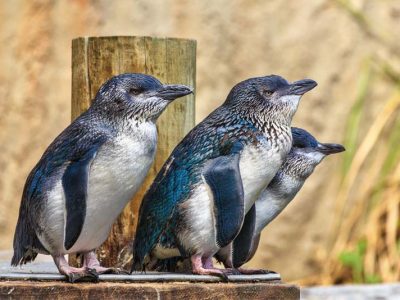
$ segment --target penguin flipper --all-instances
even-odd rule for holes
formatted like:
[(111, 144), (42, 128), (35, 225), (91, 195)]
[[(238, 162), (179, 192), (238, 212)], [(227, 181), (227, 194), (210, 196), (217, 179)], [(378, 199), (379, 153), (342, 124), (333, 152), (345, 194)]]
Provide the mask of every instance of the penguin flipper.
[(255, 251), (253, 243), (254, 243), (254, 235), (256, 216), (256, 208), (254, 204), (248, 212), (245, 217), (243, 225), (238, 235), (233, 242), (232, 249), (232, 263), (234, 268), (237, 268), (241, 266), (245, 263), (250, 260)]
[(78, 159), (70, 162), (63, 175), (62, 180), (62, 184), (64, 191), (66, 202), (66, 224), (64, 246), (66, 250), (70, 249), (76, 242), (82, 230), (86, 213), (86, 203), (88, 183), (90, 166), (98, 150), (103, 143), (99, 141), (99, 143), (94, 144)]
[(41, 220), (47, 204), (47, 194), (49, 181), (58, 176), (59, 171), (64, 170), (64, 166), (72, 162), (79, 161), (93, 146), (98, 147), (111, 137), (113, 133), (108, 128), (102, 127), (96, 130), (92, 127), (88, 128), (83, 124), (92, 117), (86, 113), (84, 113), (72, 123), (51, 143), (39, 161), (30, 173), (26, 181), (24, 188), (20, 206), (19, 215), (13, 242), (14, 254), (11, 263), (14, 265), (24, 264), (35, 259), (36, 253), (49, 253), (49, 249), (44, 248), (37, 235), (46, 232), (46, 228), (43, 227)]
[(247, 257), (247, 262), (251, 260), (254, 256), (257, 250), (259, 245), (260, 239), (261, 234), (259, 233), (260, 234), (255, 234), (253, 237), (252, 243), (248, 258)]
[[(239, 166), (239, 162), (240, 154), (236, 151), (229, 154), (215, 158), (208, 162), (203, 173), (205, 180), (212, 191), (216, 216), (217, 242), (220, 247), (224, 247), (230, 243), (236, 236), (239, 232), (243, 222), (245, 212), (244, 209), (244, 191)], [(236, 147), (232, 147), (234, 150)]]

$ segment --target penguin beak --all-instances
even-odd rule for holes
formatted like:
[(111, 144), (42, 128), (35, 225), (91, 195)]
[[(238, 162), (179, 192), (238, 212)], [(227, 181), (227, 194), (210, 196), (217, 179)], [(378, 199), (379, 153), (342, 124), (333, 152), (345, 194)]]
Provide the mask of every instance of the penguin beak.
[(319, 143), (316, 149), (317, 151), (326, 155), (328, 155), (345, 151), (345, 149), (342, 145), (338, 144), (327, 143), (321, 144)]
[(180, 97), (186, 96), (187, 95), (193, 93), (193, 89), (188, 87), (184, 85), (163, 85), (157, 92), (157, 96), (165, 100), (172, 101)]
[(313, 81), (315, 80), (308, 79), (304, 79), (291, 83), (288, 92), (289, 95), (300, 95), (300, 96), (304, 94), (312, 89), (317, 86), (317, 82)]

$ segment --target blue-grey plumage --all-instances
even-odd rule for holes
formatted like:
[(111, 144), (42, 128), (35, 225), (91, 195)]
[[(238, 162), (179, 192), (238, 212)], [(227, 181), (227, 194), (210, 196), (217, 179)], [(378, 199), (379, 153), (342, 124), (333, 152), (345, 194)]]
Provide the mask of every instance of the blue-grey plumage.
[[(112, 223), (135, 193), (143, 181), (154, 159), (157, 141), (156, 119), (173, 99), (192, 93), (191, 89), (182, 85), (164, 85), (154, 77), (142, 74), (122, 74), (107, 81), (99, 90), (90, 108), (74, 121), (53, 141), (29, 175), (24, 188), (14, 240), (14, 255), (12, 259), (12, 265), (24, 264), (35, 259), (38, 252), (52, 255), (60, 272), (68, 276), (71, 282), (82, 276), (96, 277), (98, 273), (110, 272), (110, 269), (100, 267), (93, 250), (102, 244), (108, 236)], [(71, 253), (84, 253), (84, 268), (79, 269), (69, 267), (63, 255)]]
[(223, 249), (216, 255), (217, 259), (223, 262), (226, 267), (237, 268), (243, 273), (252, 273), (263, 272), (263, 270), (254, 270), (238, 268), (253, 257), (257, 249), (261, 232), (269, 223), (277, 217), (288, 204), (292, 201), (307, 179), (313, 172), (316, 166), (328, 155), (341, 152), (345, 150), (342, 145), (328, 143), (324, 144), (319, 142), (309, 133), (306, 130), (298, 128), (292, 128), (293, 144), (292, 148), (278, 172), (265, 190), (260, 195), (255, 203), (254, 229), (253, 232), (241, 232), (238, 237), (242, 236), (251, 238), (245, 241), (237, 239), (234, 242)]
[(212, 267), (211, 260), (214, 254), (222, 247), (226, 246), (238, 233), (243, 223), (244, 216), (253, 205), (258, 195), (274, 176), (291, 147), (292, 139), (290, 128), (291, 121), (302, 95), (316, 86), (313, 80), (302, 80), (290, 84), (280, 76), (272, 75), (245, 80), (233, 87), (225, 102), (190, 132), (173, 151), (144, 197), (139, 214), (139, 221), (134, 244), (134, 259), (133, 270), (141, 270), (152, 267), (158, 260), (176, 256), (191, 257), (193, 273), (223, 275), (224, 271)]

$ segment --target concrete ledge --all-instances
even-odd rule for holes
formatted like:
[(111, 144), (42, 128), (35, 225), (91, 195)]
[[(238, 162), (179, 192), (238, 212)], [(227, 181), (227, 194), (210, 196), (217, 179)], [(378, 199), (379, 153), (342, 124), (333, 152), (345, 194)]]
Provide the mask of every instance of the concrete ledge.
[(321, 286), (302, 288), (301, 291), (301, 299), (306, 300), (318, 300), (322, 299), (327, 300), (345, 300), (349, 299), (354, 300), (363, 300), (367, 299), (370, 300), (375, 299), (396, 300), (400, 299), (400, 283), (387, 283), (383, 284), (351, 284), (347, 285), (325, 286)]
[(0, 281), (0, 299), (99, 299), (172, 299), (176, 300), (201, 299), (286, 299), (291, 300), (300, 298), (300, 293), (299, 288), (293, 285), (283, 284), (278, 282), (248, 283), (200, 283), (180, 282), (158, 283), (118, 283), (102, 282), (97, 284), (87, 283), (72, 284), (56, 281), (39, 282), (9, 281)]

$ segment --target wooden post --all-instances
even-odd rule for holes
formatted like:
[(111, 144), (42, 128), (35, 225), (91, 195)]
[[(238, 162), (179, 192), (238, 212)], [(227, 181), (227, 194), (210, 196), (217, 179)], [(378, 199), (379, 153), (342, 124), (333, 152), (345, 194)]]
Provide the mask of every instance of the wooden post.
[[(155, 76), (163, 83), (172, 83), (183, 84), (195, 88), (196, 62), (196, 41), (172, 38), (165, 38), (118, 36), (111, 37), (88, 37), (74, 39), (72, 43), (72, 120), (86, 110), (102, 84), (113, 76), (124, 73), (143, 73)], [(195, 124), (195, 102), (194, 95), (189, 95), (183, 99), (179, 99), (172, 103), (161, 116), (157, 123), (159, 137), (156, 158), (143, 185), (134, 198), (127, 206), (113, 226), (110, 236), (97, 252), (102, 264), (106, 266), (125, 266), (130, 260), (130, 251), (123, 251), (124, 248), (129, 249), (135, 230), (140, 202), (145, 192), (173, 149)]]

